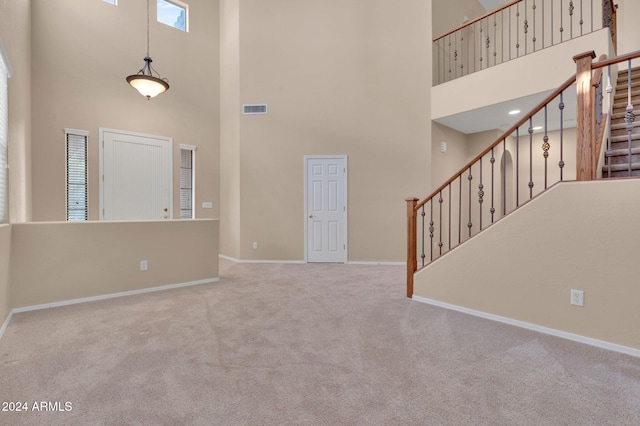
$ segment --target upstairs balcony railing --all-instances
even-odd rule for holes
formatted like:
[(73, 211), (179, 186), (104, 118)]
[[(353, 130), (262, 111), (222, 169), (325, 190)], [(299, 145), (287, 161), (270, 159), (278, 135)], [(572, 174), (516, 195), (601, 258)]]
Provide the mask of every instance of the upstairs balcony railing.
[[(635, 146), (636, 141), (640, 141), (640, 126), (634, 126), (636, 109), (640, 103), (640, 82), (632, 83), (632, 75), (640, 79), (640, 71), (630, 72), (640, 66), (640, 50), (611, 59), (604, 57), (594, 63), (595, 54), (590, 52), (576, 56), (577, 72), (543, 101), (426, 198), (421, 201), (417, 198), (407, 198), (407, 297), (413, 297), (413, 274), (469, 239), (559, 182), (570, 180), (582, 181), (596, 179), (613, 170), (628, 170), (627, 176), (637, 175), (634, 171), (640, 171), (640, 147)], [(618, 139), (622, 142), (622, 161), (611, 164), (611, 157), (616, 155), (611, 143)], [(623, 124), (618, 124), (620, 135), (611, 133), (616, 130), (610, 119), (616, 115), (624, 118)], [(620, 84), (616, 84), (618, 68), (628, 68), (622, 76)]]
[(613, 0), (516, 0), (508, 3), (494, 11), (473, 20), (433, 40), (434, 86), (494, 66), (607, 27), (611, 29), (614, 48), (616, 44), (616, 7)]

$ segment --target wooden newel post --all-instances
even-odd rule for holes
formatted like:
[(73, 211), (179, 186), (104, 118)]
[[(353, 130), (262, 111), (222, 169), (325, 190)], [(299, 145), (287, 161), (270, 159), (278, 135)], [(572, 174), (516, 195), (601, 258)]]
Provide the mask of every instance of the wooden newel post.
[(594, 51), (590, 51), (573, 57), (577, 67), (576, 77), (577, 95), (576, 124), (577, 128), (576, 165), (576, 180), (581, 181), (592, 180), (594, 175), (593, 164), (594, 136), (593, 119), (593, 105), (595, 97), (592, 91), (592, 61), (596, 56)]
[(416, 240), (417, 242), (417, 216), (415, 208), (419, 199), (415, 198), (406, 198), (407, 206), (407, 297), (411, 298), (413, 295), (413, 282), (414, 274), (417, 269)]

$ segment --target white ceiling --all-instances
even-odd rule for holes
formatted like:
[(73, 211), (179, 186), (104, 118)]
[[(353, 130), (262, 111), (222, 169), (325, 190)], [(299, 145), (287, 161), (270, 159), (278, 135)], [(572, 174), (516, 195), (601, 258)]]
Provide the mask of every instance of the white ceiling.
[[(545, 92), (492, 105), (486, 107), (436, 119), (434, 121), (464, 133), (468, 134), (497, 129), (505, 131), (514, 125), (554, 91)], [(575, 127), (576, 110), (576, 93), (575, 84), (567, 89), (563, 95), (563, 101), (565, 105), (563, 116), (564, 128)], [(547, 109), (547, 129), (550, 131), (559, 129), (560, 125), (558, 104), (559, 99), (553, 101)], [(544, 125), (544, 116), (542, 110), (534, 118), (533, 127)], [(513, 115), (507, 114), (513, 110), (520, 110), (521, 114)]]

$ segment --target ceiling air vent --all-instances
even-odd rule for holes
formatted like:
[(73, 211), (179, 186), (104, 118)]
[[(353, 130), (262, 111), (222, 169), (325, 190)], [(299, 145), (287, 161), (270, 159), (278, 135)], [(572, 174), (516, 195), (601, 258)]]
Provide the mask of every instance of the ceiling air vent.
[(268, 112), (268, 108), (267, 104), (244, 104), (243, 107), (243, 114), (247, 115), (250, 114), (267, 114)]

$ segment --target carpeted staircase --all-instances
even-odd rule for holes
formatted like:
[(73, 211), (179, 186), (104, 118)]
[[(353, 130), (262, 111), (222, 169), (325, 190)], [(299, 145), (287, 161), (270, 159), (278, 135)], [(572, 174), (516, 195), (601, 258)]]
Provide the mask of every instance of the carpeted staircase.
[(628, 101), (628, 70), (619, 72), (613, 106), (611, 121), (611, 148), (606, 153), (605, 163), (603, 167), (603, 178), (611, 178), (633, 176), (640, 176), (640, 67), (631, 69), (631, 102), (634, 107), (635, 120), (633, 124), (631, 146), (631, 175), (629, 171), (629, 146), (627, 126), (625, 118)]

